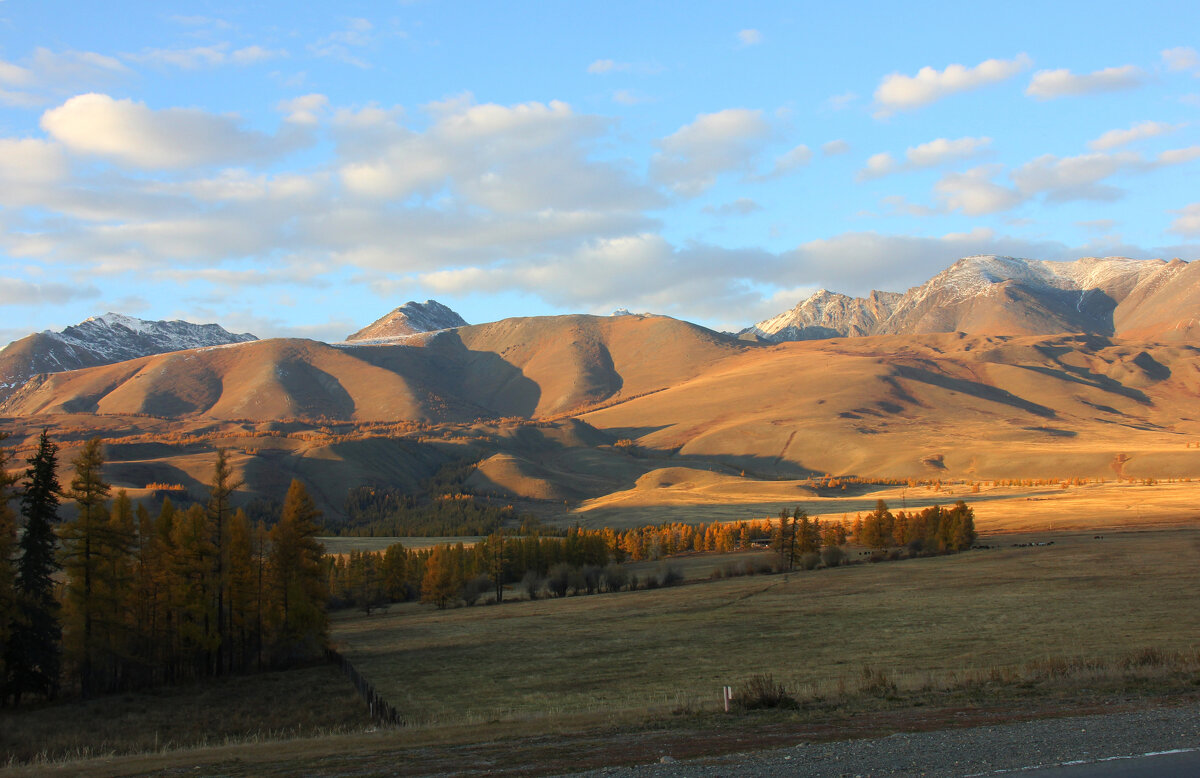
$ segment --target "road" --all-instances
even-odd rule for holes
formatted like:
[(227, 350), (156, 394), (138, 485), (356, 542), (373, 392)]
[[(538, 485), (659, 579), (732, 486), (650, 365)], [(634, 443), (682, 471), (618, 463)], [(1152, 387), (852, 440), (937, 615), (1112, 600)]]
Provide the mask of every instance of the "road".
[(1200, 707), (1192, 705), (1104, 715), (1043, 719), (1009, 724), (913, 733), (899, 733), (882, 738), (797, 744), (791, 747), (677, 762), (667, 753), (656, 763), (632, 767), (610, 767), (583, 775), (628, 778), (694, 778), (714, 776), (837, 778), (874, 778), (878, 776), (924, 776), (928, 778), (953, 778), (1028, 775), (1038, 778), (1164, 778), (1200, 776)]

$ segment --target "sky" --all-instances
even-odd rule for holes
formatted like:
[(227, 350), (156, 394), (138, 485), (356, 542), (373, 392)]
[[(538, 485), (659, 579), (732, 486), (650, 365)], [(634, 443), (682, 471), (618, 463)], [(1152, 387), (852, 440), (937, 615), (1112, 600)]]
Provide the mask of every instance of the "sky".
[(649, 310), (732, 331), (788, 309), (820, 287), (855, 295), (918, 285), (963, 256), (992, 253), (1057, 261), (1092, 256), (1200, 258), (1200, 4), (1193, 2), (916, 3), (658, 2), (194, 2), (0, 0), (0, 343), (111, 311), (144, 318), (216, 322), (236, 332), (337, 341), (409, 300), (438, 299), (474, 324), (514, 316)]

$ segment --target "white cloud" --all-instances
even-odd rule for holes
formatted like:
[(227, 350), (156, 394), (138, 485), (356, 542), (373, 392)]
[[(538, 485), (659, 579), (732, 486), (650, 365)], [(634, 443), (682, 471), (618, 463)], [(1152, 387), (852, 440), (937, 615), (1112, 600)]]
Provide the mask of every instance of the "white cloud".
[(236, 119), (210, 114), (196, 109), (174, 108), (155, 110), (128, 99), (118, 100), (103, 94), (90, 93), (71, 98), (62, 105), (43, 113), (41, 127), (72, 152), (103, 157), (119, 164), (142, 168), (179, 168), (231, 161), (266, 157), (285, 149), (279, 141), (259, 133), (242, 129)]
[(775, 159), (772, 170), (766, 177), (770, 178), (781, 176), (810, 163), (813, 153), (807, 145), (799, 144)]
[(1066, 69), (1046, 70), (1035, 73), (1025, 92), (1026, 95), (1042, 100), (1135, 88), (1143, 83), (1145, 75), (1141, 69), (1133, 65), (1106, 68), (1089, 74), (1075, 74)]
[(6, 187), (25, 185), (46, 185), (58, 183), (65, 179), (68, 169), (66, 158), (59, 146), (39, 139), (18, 139), (0, 138), (0, 179)]
[(822, 145), (822, 153), (827, 156), (832, 156), (847, 153), (850, 149), (850, 144), (846, 141), (842, 139), (838, 139), (827, 142)]
[(592, 62), (587, 68), (587, 73), (592, 74), (605, 74), (617, 72), (627, 72), (632, 69), (632, 65), (628, 63), (617, 62), (611, 59), (600, 59)]
[(319, 117), (327, 108), (329, 104), (328, 97), (322, 94), (313, 93), (286, 100), (280, 101), (277, 105), (277, 110), (285, 114), (287, 121), (297, 124), (306, 125), (314, 125), (319, 123)]
[(1154, 166), (1167, 166), (1186, 163), (1194, 160), (1200, 157), (1200, 146), (1193, 146), (1185, 148), (1166, 150), (1159, 155), (1154, 162)]
[(898, 166), (893, 156), (887, 152), (879, 152), (868, 158), (864, 166), (856, 176), (858, 180), (868, 180), (882, 177), (896, 171)]
[(362, 69), (368, 69), (372, 66), (367, 61), (351, 52), (355, 49), (361, 49), (369, 46), (375, 41), (374, 25), (366, 18), (351, 18), (346, 21), (344, 28), (333, 32), (319, 39), (309, 46), (309, 50), (316, 56), (333, 58)]
[(228, 43), (219, 43), (208, 46), (200, 46), (183, 49), (148, 49), (138, 54), (125, 55), (127, 59), (138, 62), (176, 67), (186, 70), (194, 70), (207, 67), (216, 67), (224, 65), (250, 65), (273, 59), (288, 56), (285, 50), (272, 50), (256, 45), (235, 49)]
[(760, 143), (769, 136), (771, 129), (761, 110), (727, 109), (715, 113), (699, 115), (694, 121), (658, 142), (661, 151), (651, 159), (651, 173), (654, 179), (685, 196), (695, 196), (710, 188), (720, 174), (733, 171), (748, 171), (753, 158), (757, 155)]
[(737, 38), (742, 46), (751, 46), (760, 44), (763, 40), (762, 32), (756, 29), (749, 28), (740, 30), (737, 34)]
[(649, 102), (653, 102), (650, 98), (644, 97), (631, 90), (621, 89), (614, 92), (612, 97), (613, 101), (619, 104), (627, 106), (631, 106)]
[(1163, 135), (1180, 129), (1183, 125), (1175, 125), (1151, 121), (1144, 121), (1133, 125), (1127, 129), (1116, 129), (1105, 132), (1099, 137), (1089, 142), (1088, 147), (1096, 151), (1105, 151), (1135, 142), (1147, 138)]
[(1200, 201), (1186, 206), (1182, 209), (1170, 211), (1171, 213), (1178, 214), (1168, 231), (1189, 237), (1200, 237)]
[(755, 201), (749, 198), (739, 198), (734, 201), (715, 206), (710, 205), (703, 208), (703, 212), (710, 215), (722, 217), (735, 216), (744, 216), (759, 211), (763, 210), (763, 207)]
[(970, 158), (978, 155), (989, 147), (992, 139), (988, 137), (965, 137), (953, 140), (941, 138), (906, 149), (904, 163), (900, 164), (887, 152), (876, 154), (869, 158), (864, 168), (859, 171), (858, 176), (859, 180), (868, 180), (899, 172), (934, 167)]
[(1000, 170), (1000, 166), (988, 165), (974, 168), (964, 172), (947, 173), (935, 185), (935, 194), (944, 211), (960, 211), (971, 216), (985, 215), (1011, 209), (1023, 202), (1025, 197), (1017, 191), (995, 183), (991, 180)]
[(1162, 60), (1170, 71), (1200, 71), (1200, 54), (1192, 47), (1177, 47), (1161, 51)]
[(14, 278), (6, 278), (0, 286), (0, 306), (31, 306), (47, 304), (58, 304), (75, 299), (89, 299), (98, 297), (101, 292), (92, 284), (73, 284), (49, 282), (43, 283), (36, 283)]
[(853, 92), (847, 92), (842, 94), (830, 97), (826, 102), (827, 107), (831, 110), (836, 111), (840, 111), (846, 109), (858, 99), (858, 95)]
[(75, 93), (128, 75), (129, 71), (118, 59), (92, 52), (71, 51), (55, 52), (39, 46), (22, 64), (0, 60), (0, 104), (24, 108), (38, 107), (51, 101), (51, 94)]
[(1089, 232), (1104, 233), (1111, 231), (1116, 225), (1116, 221), (1112, 219), (1097, 219), (1093, 220), (1080, 221), (1074, 224)]
[(1045, 193), (1047, 201), (1054, 202), (1081, 200), (1112, 201), (1124, 195), (1122, 189), (1099, 183), (1122, 171), (1144, 166), (1144, 160), (1140, 155), (1130, 152), (1112, 153), (1094, 153), (1064, 158), (1046, 154), (1026, 163), (1014, 170), (1011, 176), (1019, 191), (1029, 196), (1038, 193)]
[(899, 111), (916, 109), (956, 93), (971, 90), (1008, 79), (1031, 66), (1032, 60), (1023, 53), (1011, 60), (989, 59), (972, 68), (953, 63), (941, 71), (928, 66), (921, 68), (914, 77), (895, 72), (884, 77), (874, 95), (878, 109), (876, 116), (883, 117)]

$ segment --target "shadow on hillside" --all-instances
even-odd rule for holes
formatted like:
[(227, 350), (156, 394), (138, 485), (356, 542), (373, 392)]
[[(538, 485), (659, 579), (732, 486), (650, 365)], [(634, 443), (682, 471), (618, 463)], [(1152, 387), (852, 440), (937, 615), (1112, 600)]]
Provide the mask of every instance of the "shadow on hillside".
[(988, 401), (1002, 404), (1022, 410), (1041, 417), (1052, 418), (1057, 414), (1052, 409), (1024, 399), (1005, 390), (977, 382), (955, 378), (912, 366), (896, 365), (894, 369), (895, 373), (903, 378), (935, 386)]

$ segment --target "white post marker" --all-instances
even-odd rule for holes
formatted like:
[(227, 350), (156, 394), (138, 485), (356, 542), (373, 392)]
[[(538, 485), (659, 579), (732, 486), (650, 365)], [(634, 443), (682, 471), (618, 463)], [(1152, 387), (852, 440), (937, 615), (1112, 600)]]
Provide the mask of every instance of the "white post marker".
[(724, 710), (727, 714), (730, 712), (732, 697), (732, 690), (730, 686), (723, 686), (723, 694)]

